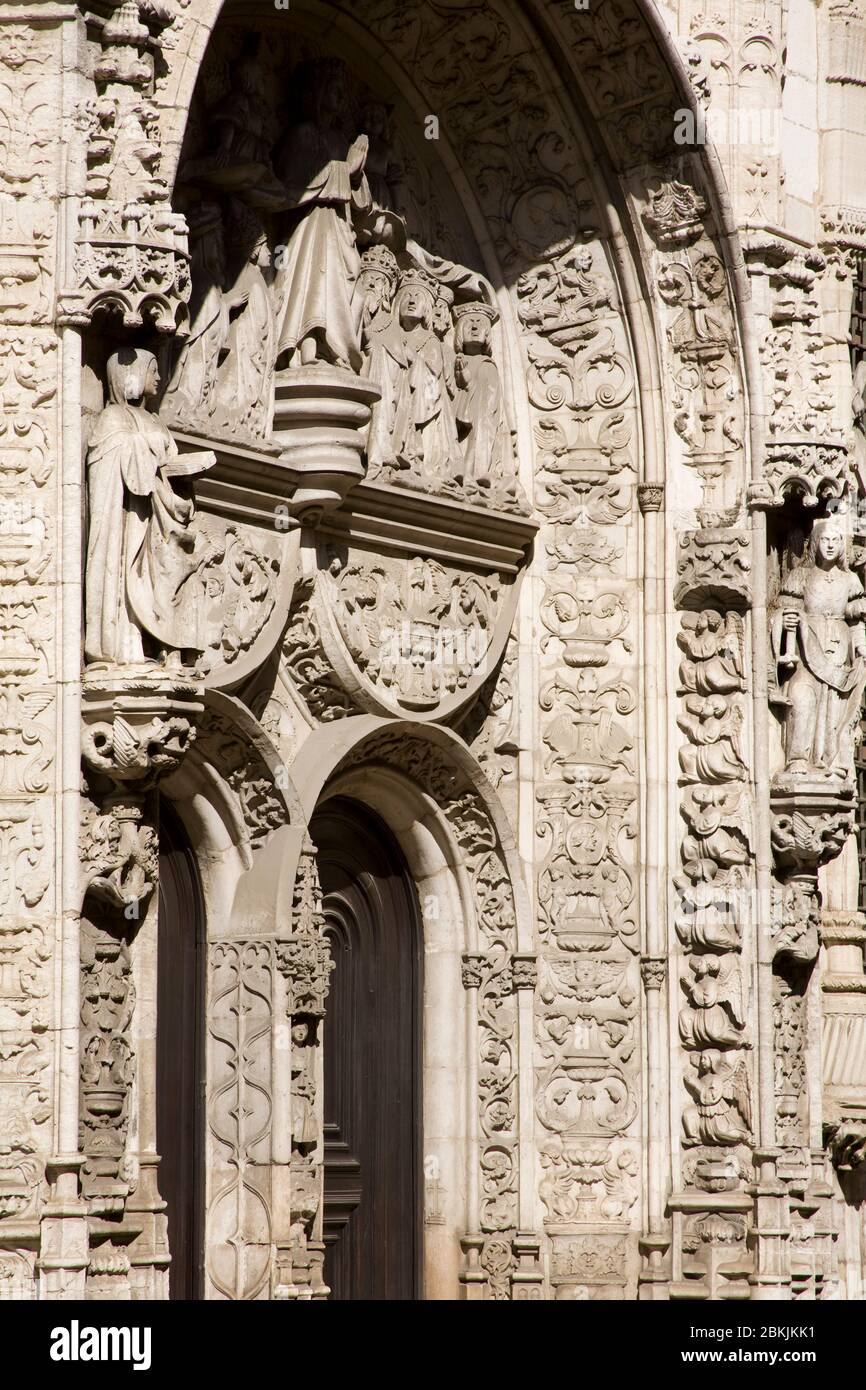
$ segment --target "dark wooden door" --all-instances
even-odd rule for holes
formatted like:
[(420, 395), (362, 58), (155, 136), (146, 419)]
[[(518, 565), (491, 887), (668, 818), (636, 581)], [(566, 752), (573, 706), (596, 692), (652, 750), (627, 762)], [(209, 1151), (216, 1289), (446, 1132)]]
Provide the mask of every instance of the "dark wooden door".
[(343, 798), (327, 802), (311, 824), (335, 966), (323, 1029), (325, 1144), (324, 1238), (326, 1243), (325, 1276), (334, 1300), (411, 1300), (421, 1297), (421, 1184), (420, 1177), (421, 1089), (421, 920), (414, 886), (399, 848), (383, 821), (364, 807)]
[(157, 975), (157, 1022), (156, 1111), (159, 1191), (167, 1206), (168, 1234), (171, 1262), (169, 1274), (171, 1300), (199, 1299), (202, 1295), (203, 1227), (203, 1094), (204, 918), (201, 890), (194, 856), (180, 821), (166, 804), (160, 814), (159, 847), (159, 909)]

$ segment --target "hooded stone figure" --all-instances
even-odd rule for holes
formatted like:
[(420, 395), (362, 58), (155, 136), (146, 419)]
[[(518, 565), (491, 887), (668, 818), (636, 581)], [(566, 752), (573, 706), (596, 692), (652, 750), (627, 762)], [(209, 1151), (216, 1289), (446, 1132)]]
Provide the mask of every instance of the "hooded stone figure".
[(213, 454), (194, 454), (179, 461), (177, 447), (168, 429), (144, 404), (158, 388), (157, 359), (149, 352), (126, 348), (110, 357), (107, 368), (109, 403), (95, 424), (88, 451), (87, 474), (90, 521), (87, 548), (85, 653), (87, 661), (114, 664), (140, 663), (156, 655), (202, 650), (198, 632), (199, 604), (189, 580), (202, 563), (206, 541), (194, 530), (194, 500), (173, 487), (173, 479), (202, 472), (214, 462)]

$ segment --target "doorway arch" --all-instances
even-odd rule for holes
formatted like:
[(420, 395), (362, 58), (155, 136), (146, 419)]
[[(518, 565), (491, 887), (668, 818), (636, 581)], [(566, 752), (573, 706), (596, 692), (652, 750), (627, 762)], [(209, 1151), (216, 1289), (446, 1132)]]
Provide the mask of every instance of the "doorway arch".
[(388, 827), (373, 811), (348, 797), (331, 798), (314, 816), (311, 828), (323, 898), (322, 905), (335, 968), (324, 1026), (324, 1207), (325, 1278), (334, 1300), (412, 1300), (422, 1297), (421, 1073), (422, 925), (416, 890), (406, 860)]
[(194, 1300), (203, 1297), (204, 1151), (203, 1139), (205, 926), (202, 891), (195, 856), (183, 825), (166, 801), (160, 809), (159, 842), (159, 903), (157, 955), (156, 1124), (160, 1195), (165, 1200), (171, 1262), (169, 1270), (169, 1297), (173, 1300)]

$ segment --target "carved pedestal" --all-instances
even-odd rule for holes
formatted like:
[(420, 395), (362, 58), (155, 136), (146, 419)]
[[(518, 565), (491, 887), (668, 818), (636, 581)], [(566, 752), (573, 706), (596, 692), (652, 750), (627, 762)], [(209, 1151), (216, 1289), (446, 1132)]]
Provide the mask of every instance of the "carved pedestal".
[(382, 394), (377, 386), (347, 370), (318, 364), (292, 368), (277, 374), (275, 390), (274, 435), (282, 447), (281, 460), (295, 471), (298, 483), (290, 506), (295, 515), (315, 522), (323, 513), (339, 507), (352, 487), (364, 477), (363, 457), (372, 407)]

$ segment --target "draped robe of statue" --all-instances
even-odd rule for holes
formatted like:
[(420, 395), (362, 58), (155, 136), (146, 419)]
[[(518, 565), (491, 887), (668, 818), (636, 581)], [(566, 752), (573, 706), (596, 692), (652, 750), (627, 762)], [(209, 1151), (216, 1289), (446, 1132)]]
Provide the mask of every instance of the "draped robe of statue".
[(457, 423), (463, 435), (463, 467), (465, 477), (478, 480), (502, 476), (505, 471), (508, 437), (499, 371), (491, 355), (485, 354), (458, 354), (456, 370), (458, 392), (455, 404)]
[(265, 394), (268, 390), (273, 360), (274, 319), (269, 287), (260, 265), (260, 252), (256, 250), (243, 268), (233, 289), (227, 297), (230, 325), (226, 341), (226, 352), (217, 377), (215, 414), (231, 428), (234, 424), (245, 427), (258, 424), (262, 433), (266, 429), (269, 412)]
[(183, 347), (165, 396), (165, 409), (178, 421), (202, 419), (212, 414), (215, 405), (214, 396), (218, 365), (226, 346), (230, 326), (229, 311), (222, 280), (222, 266), (219, 262), (215, 269), (208, 265), (203, 266), (206, 288), (188, 338)]
[[(276, 296), (279, 307), (277, 355), (290, 354), (308, 337), (317, 341), (316, 359), (359, 372), (362, 366), (360, 339), (363, 299), (356, 289), (361, 266), (353, 223), (353, 213), (368, 212), (373, 205), (363, 170), (367, 139), (361, 136), (347, 153), (345, 138), (336, 132), (307, 121), (290, 131), (280, 156), (279, 170), (294, 209), (293, 224), (276, 279)], [(290, 365), (300, 365), (295, 357)]]
[(366, 334), (364, 374), (380, 387), (382, 397), (373, 405), (368, 446), (368, 456), (371, 469), (395, 463), (394, 426), (398, 395), (407, 367), (404, 341), (398, 325), (390, 313), (379, 313)]
[(793, 660), (786, 660), (787, 648), (778, 614), (773, 631), (776, 658), (794, 668), (786, 689), (785, 751), (787, 768), (844, 772), (851, 749), (846, 748), (846, 735), (857, 718), (866, 670), (863, 657), (863, 620), (866, 615), (866, 600), (860, 579), (841, 563), (825, 569), (806, 562), (790, 572), (782, 584), (778, 609), (798, 612)]
[(420, 326), (405, 333), (406, 368), (399, 384), (395, 409), (394, 430), (395, 454), (405, 464), (418, 466), (423, 477), (432, 478), (453, 472), (460, 456), (452, 398), (449, 393), (449, 374), (442, 344), (433, 330)]
[(165, 471), (177, 457), (177, 448), (166, 426), (145, 408), (114, 399), (96, 421), (88, 453), (88, 490), (90, 513), (86, 575), (86, 660), (122, 664), (145, 661), (144, 632), (159, 646), (168, 651), (201, 650), (196, 596), (186, 591), (187, 582), (201, 563), (193, 527), (194, 501), (175, 491)]

